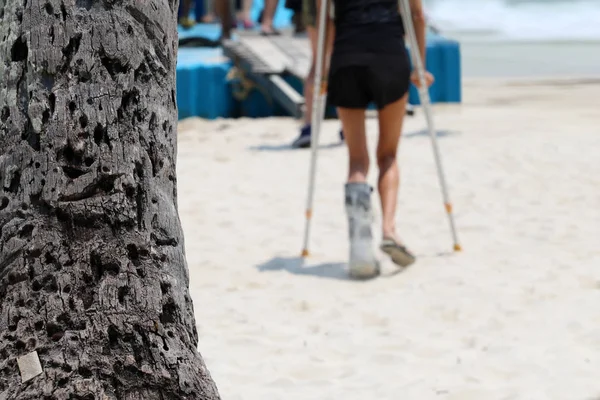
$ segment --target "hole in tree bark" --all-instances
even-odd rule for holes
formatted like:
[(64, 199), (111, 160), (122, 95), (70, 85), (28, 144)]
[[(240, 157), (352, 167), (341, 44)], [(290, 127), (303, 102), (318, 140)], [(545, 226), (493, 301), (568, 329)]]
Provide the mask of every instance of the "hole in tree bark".
[(46, 264), (52, 264), (56, 262), (57, 261), (55, 257), (49, 252), (46, 252), (44, 256), (44, 260)]
[(131, 243), (126, 246), (126, 247), (128, 254), (129, 259), (133, 261), (137, 261), (139, 258), (139, 254), (138, 249), (136, 245), (132, 243)]
[(173, 299), (169, 299), (167, 303), (162, 307), (162, 312), (159, 318), (162, 324), (173, 323), (176, 321), (177, 311), (177, 307), (174, 302)]
[(63, 69), (66, 69), (70, 64), (73, 58), (78, 51), (81, 40), (83, 34), (79, 33), (74, 36), (70, 38), (68, 45), (64, 48), (62, 50), (63, 55), (65, 59), (63, 66)]
[[(87, 379), (92, 377), (92, 371), (88, 368), (83, 366), (78, 368), (78, 372), (83, 378)], [(86, 397), (82, 397), (82, 399), (84, 398)], [(93, 400), (93, 395), (92, 398)]]
[(135, 189), (133, 186), (129, 185), (128, 184), (125, 188), (125, 192), (126, 196), (131, 198), (135, 197)]
[(73, 101), (72, 100), (69, 104), (69, 109), (72, 114), (76, 109), (77, 107), (75, 102)]
[(168, 282), (161, 282), (160, 287), (161, 289), (161, 293), (164, 295), (168, 294), (169, 291), (171, 287), (171, 284)]
[(110, 346), (115, 346), (118, 344), (119, 332), (115, 326), (111, 325), (108, 328), (107, 332), (109, 341)]
[(54, 113), (56, 101), (56, 97), (54, 93), (51, 93), (49, 96), (50, 113)]
[(67, 166), (63, 166), (62, 169), (66, 176), (71, 179), (76, 179), (81, 176), (86, 174), (90, 172), (88, 171), (84, 171), (78, 168), (74, 167)]
[(55, 277), (51, 275), (47, 275), (44, 279), (45, 291), (50, 292), (57, 292), (58, 290), (58, 286)]
[(18, 62), (26, 60), (28, 55), (28, 47), (25, 41), (20, 37), (13, 43), (11, 51), (11, 58), (13, 62)]
[(16, 193), (20, 184), (20, 181), (21, 175), (20, 171), (16, 171), (13, 176), (10, 182), (8, 189), (8, 191), (12, 193)]
[(119, 74), (122, 74), (128, 72), (130, 66), (122, 63), (118, 58), (114, 58), (109, 56), (102, 50), (99, 55), (100, 55), (100, 60), (102, 64), (113, 79)]
[(46, 328), (47, 336), (52, 339), (51, 340), (55, 341), (59, 341), (64, 335), (64, 331), (63, 327), (58, 324), (53, 322), (49, 322), (48, 324), (47, 322)]
[(1, 210), (5, 209), (8, 205), (9, 203), (9, 199), (6, 197), (2, 197), (0, 200), (0, 210)]
[(0, 119), (2, 122), (6, 122), (10, 116), (10, 110), (8, 106), (4, 106), (2, 109), (2, 111), (0, 113)]
[(63, 21), (66, 21), (67, 15), (66, 7), (65, 7), (64, 3), (65, 2), (61, 3), (61, 13)]
[(82, 115), (79, 119), (80, 125), (84, 130), (87, 127), (88, 123), (88, 119), (86, 115)]
[(123, 286), (118, 289), (118, 300), (120, 304), (123, 304), (125, 300), (125, 298), (129, 293), (129, 288), (125, 286)]
[(31, 237), (34, 227), (32, 224), (26, 224), (20, 229), (19, 233), (19, 237), (22, 238), (27, 238)]
[(92, 293), (89, 291), (85, 291), (82, 295), (82, 299), (84, 308), (85, 310), (89, 309), (92, 305), (94, 300), (93, 293)]
[(104, 128), (99, 122), (94, 129), (94, 141), (99, 147), (103, 141), (107, 144), (110, 149), (112, 149), (112, 145), (111, 145), (109, 136), (108, 135), (108, 130), (105, 126)]
[(47, 109), (43, 112), (42, 117), (42, 122), (43, 124), (47, 124), (49, 120), (50, 116), (50, 111), (51, 110)]
[(48, 15), (53, 15), (54, 13), (53, 7), (50, 3), (46, 3), (44, 7)]
[(90, 258), (90, 262), (96, 281), (100, 281), (105, 274), (118, 275), (120, 271), (120, 267), (117, 261), (113, 261), (103, 262), (99, 254), (92, 252)]
[(31, 148), (37, 151), (41, 150), (40, 149), (40, 137), (39, 133), (35, 132), (31, 123), (29, 117), (27, 117), (27, 122), (25, 128), (21, 134), (21, 138), (26, 141), (27, 141)]
[(151, 78), (151, 76), (145, 63), (141, 63), (134, 73), (134, 80), (143, 83), (147, 83)]

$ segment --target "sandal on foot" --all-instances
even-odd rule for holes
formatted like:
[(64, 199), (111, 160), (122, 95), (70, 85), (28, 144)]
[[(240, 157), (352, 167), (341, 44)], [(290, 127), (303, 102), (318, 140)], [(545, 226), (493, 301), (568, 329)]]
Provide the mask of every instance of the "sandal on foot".
[(389, 255), (394, 263), (402, 267), (407, 267), (414, 263), (416, 260), (415, 256), (408, 251), (405, 247), (397, 243), (394, 239), (384, 238), (382, 241), (380, 248), (383, 252)]

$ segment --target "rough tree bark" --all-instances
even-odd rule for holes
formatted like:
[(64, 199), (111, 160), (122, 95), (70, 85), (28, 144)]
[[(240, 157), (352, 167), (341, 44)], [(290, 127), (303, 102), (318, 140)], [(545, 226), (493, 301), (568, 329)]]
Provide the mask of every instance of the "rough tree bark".
[[(0, 400), (124, 399), (128, 400), (219, 399), (218, 391), (196, 349), (197, 337), (183, 245), (183, 237), (176, 206), (176, 121), (175, 84), (177, 0), (0, 0)], [(37, 351), (44, 372), (23, 384), (17, 358)]]

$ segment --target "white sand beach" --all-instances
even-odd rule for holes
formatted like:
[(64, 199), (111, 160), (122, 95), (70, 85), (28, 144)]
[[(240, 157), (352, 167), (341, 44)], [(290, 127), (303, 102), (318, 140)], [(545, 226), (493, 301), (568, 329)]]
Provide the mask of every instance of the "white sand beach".
[[(396, 275), (390, 262), (384, 262), (384, 276), (363, 283), (346, 279), (347, 235), (342, 191), (348, 164), (345, 148), (337, 144), (339, 120), (325, 121), (319, 158), (310, 258), (300, 260), (310, 152), (286, 148), (297, 133), (298, 122), (288, 118), (221, 120), (188, 119), (180, 122), (178, 160), (179, 210), (184, 230), (191, 282), (200, 339), (199, 348), (225, 400), (400, 400), (509, 400), (600, 400), (600, 105), (600, 80), (548, 79), (539, 82), (466, 79), (463, 104), (435, 106), (435, 121), (463, 252), (454, 254), (423, 113), (406, 119), (400, 154), (402, 176), (398, 220), (399, 234), (419, 259), (411, 268)], [(376, 119), (370, 119), (368, 127), (372, 152), (377, 138)], [(375, 184), (377, 170), (371, 169), (370, 182)]]

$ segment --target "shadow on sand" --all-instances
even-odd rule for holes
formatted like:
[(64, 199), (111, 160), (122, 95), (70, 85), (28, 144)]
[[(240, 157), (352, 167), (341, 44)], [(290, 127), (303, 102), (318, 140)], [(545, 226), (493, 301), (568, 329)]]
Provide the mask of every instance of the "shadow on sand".
[(306, 266), (305, 261), (302, 257), (276, 257), (272, 259), (256, 266), (256, 267), (260, 272), (277, 271), (283, 270), (295, 275), (303, 275), (314, 276), (322, 278), (342, 280), (348, 281), (353, 279), (349, 278), (346, 267), (346, 263), (328, 263)]
[[(249, 146), (248, 149), (252, 151), (256, 151), (260, 152), (265, 151), (290, 151), (303, 150), (303, 149), (299, 149), (293, 148), (290, 144), (286, 143), (287, 144), (271, 145), (261, 145)], [(411, 132), (407, 132), (402, 135), (405, 138), (428, 137), (429, 133), (427, 129)], [(457, 131), (439, 130), (438, 129), (436, 137), (441, 138), (457, 135), (461, 133)], [(318, 146), (320, 150), (332, 149), (344, 146), (344, 142), (336, 142)], [(309, 148), (304, 149), (304, 150), (310, 150), (310, 146)]]
[[(298, 149), (294, 148), (289, 144), (283, 144), (279, 145), (262, 145), (252, 146), (248, 147), (249, 150), (254, 151), (298, 151), (305, 150), (310, 151), (310, 147), (305, 149)], [(320, 150), (330, 149), (340, 147), (345, 143), (342, 142), (335, 142), (337, 143), (332, 143), (318, 146)]]
[[(423, 129), (418, 131), (410, 132), (403, 133), (402, 138), (429, 137), (429, 133), (428, 129)], [(437, 130), (436, 133), (436, 137), (441, 138), (449, 136), (453, 136), (461, 133), (457, 131), (441, 130)]]

